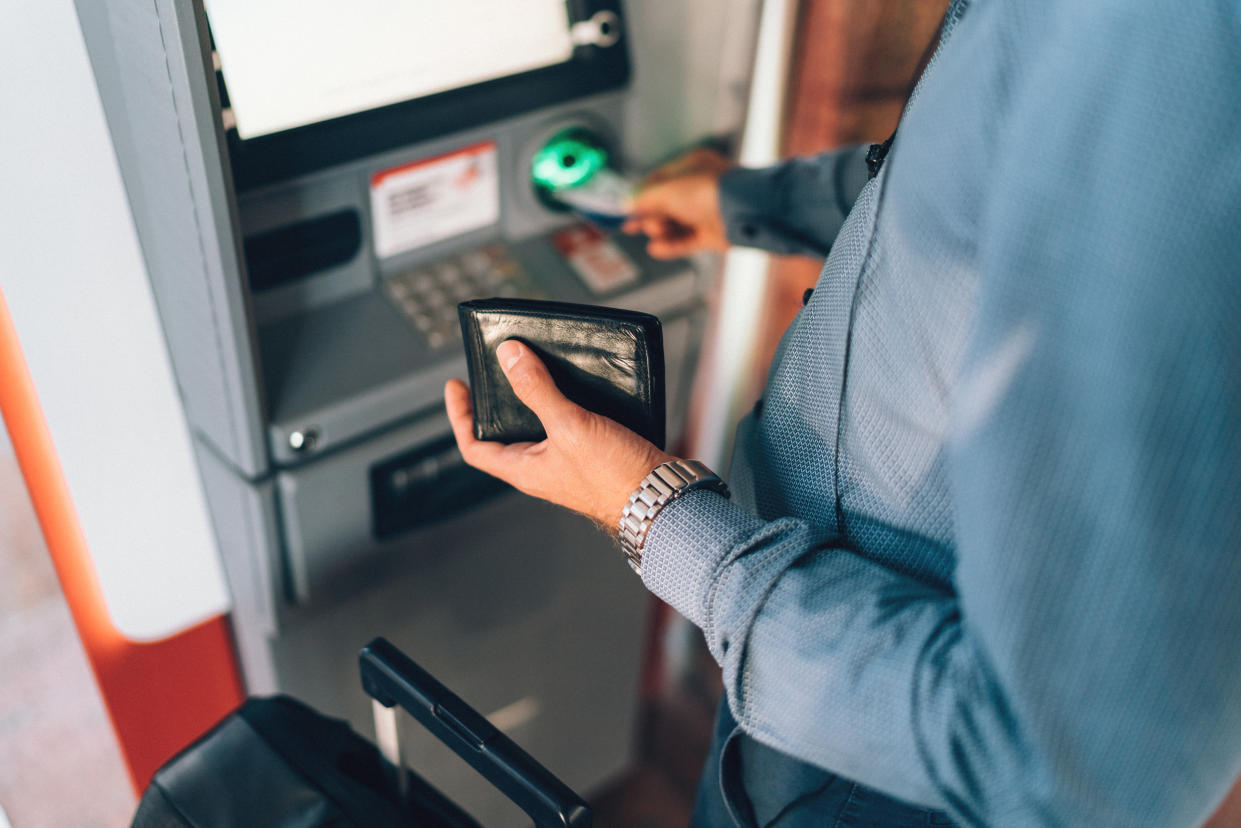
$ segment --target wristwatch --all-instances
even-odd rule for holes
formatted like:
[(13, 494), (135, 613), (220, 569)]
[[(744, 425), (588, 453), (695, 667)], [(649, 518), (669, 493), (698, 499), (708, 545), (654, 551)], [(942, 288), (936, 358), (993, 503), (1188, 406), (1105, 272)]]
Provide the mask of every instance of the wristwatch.
[(725, 497), (729, 496), (728, 487), (721, 478), (699, 461), (678, 459), (661, 464), (645, 477), (622, 511), (618, 529), (620, 543), (634, 572), (641, 575), (642, 547), (653, 520), (666, 504), (693, 489), (704, 488), (717, 492)]

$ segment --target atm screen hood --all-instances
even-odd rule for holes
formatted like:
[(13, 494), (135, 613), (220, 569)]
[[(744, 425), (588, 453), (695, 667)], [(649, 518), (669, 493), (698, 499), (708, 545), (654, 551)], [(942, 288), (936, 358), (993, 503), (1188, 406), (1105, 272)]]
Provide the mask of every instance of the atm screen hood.
[(402, 146), (625, 85), (630, 77), (618, 0), (472, 0), (456, 3), (373, 0), (344, 5), (326, 0), (278, 0), (257, 4), (243, 0), (206, 0), (235, 184), (239, 190), (251, 189)]

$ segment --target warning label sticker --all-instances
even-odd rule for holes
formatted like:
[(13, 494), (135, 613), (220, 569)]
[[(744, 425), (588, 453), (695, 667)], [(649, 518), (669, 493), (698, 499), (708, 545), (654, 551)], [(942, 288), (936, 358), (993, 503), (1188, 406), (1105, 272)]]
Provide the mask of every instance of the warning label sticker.
[(374, 247), (378, 258), (385, 258), (493, 224), (500, 219), (500, 197), (496, 143), (488, 141), (446, 154), (377, 172), (371, 176), (370, 186)]
[(598, 229), (589, 225), (579, 225), (558, 232), (552, 237), (553, 244), (577, 274), (595, 295), (607, 294), (636, 283), (640, 275), (636, 264), (612, 241)]

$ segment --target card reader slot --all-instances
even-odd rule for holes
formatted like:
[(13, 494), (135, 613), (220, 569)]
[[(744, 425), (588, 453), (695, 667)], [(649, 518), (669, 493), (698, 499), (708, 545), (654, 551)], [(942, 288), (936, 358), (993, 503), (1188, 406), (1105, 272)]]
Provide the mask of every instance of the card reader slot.
[(275, 287), (349, 262), (356, 256), (362, 246), (362, 232), (358, 212), (352, 208), (300, 221), (246, 237), (244, 241), (244, 251), (251, 289), (257, 291)]

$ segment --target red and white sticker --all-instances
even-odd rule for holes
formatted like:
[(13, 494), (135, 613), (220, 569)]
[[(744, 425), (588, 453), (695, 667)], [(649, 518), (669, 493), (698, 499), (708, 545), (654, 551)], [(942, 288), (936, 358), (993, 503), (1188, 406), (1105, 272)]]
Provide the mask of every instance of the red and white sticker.
[(597, 228), (589, 225), (578, 225), (556, 233), (552, 238), (555, 247), (595, 295), (610, 293), (639, 281), (639, 271), (635, 263), (611, 240)]
[(497, 223), (501, 214), (496, 143), (489, 141), (470, 146), (457, 151), (377, 172), (372, 175), (370, 185), (374, 247), (378, 258), (386, 258)]

